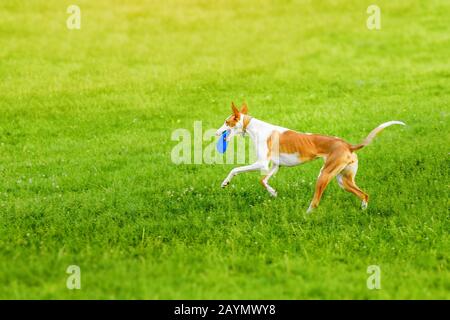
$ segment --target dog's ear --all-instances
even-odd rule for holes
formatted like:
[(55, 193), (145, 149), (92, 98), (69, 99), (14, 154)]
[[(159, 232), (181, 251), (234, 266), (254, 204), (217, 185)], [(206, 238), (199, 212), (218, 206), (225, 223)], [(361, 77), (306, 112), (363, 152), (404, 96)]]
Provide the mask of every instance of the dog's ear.
[(244, 101), (241, 108), (241, 113), (243, 114), (247, 114), (248, 112), (248, 107), (246, 103)]
[(240, 116), (239, 110), (237, 109), (234, 103), (233, 101), (231, 107), (234, 114), (236, 118), (239, 118)]

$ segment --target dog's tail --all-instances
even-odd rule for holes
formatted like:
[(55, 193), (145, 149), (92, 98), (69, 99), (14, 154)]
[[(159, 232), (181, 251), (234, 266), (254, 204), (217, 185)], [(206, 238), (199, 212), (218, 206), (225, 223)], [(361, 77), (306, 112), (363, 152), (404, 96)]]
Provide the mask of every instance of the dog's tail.
[(355, 145), (351, 145), (349, 149), (353, 152), (358, 150), (366, 146), (371, 143), (378, 133), (382, 131), (385, 128), (395, 124), (403, 125), (407, 125), (406, 124), (400, 121), (390, 121), (382, 124), (377, 127), (370, 132), (368, 136), (364, 139), (362, 143)]

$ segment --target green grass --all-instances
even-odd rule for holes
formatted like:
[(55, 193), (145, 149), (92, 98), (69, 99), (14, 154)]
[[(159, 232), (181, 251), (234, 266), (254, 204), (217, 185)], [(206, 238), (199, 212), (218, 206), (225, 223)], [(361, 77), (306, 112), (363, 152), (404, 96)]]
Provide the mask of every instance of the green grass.
[[(381, 31), (368, 31), (366, 7), (373, 2), (355, 1), (68, 1), (51, 0), (1, 1), (0, 7), (0, 298), (65, 299), (75, 298), (220, 299), (383, 299), (450, 298), (449, 137), (450, 31), (448, 20), (450, 9), (448, 1), (376, 1), (381, 8)], [(230, 101), (246, 101), (253, 117), (300, 131), (335, 135), (357, 144), (371, 129), (387, 120), (403, 120), (408, 126), (387, 128), (372, 145), (358, 152), (360, 163), (357, 182), (371, 197), (368, 211), (361, 211), (356, 197), (339, 189), (334, 180), (326, 191), (319, 208), (312, 216), (305, 216), (321, 161), (279, 171), (271, 183), (280, 196), (273, 200), (258, 182), (258, 172), (237, 176), (227, 190), (219, 186), (233, 165), (173, 165), (169, 154), (177, 142), (171, 140), (172, 131), (182, 127), (192, 131), (194, 121), (203, 121), (203, 129), (218, 128), (230, 113)], [(82, 14), (81, 30), (66, 29), (66, 7), (74, 2), (80, 6)], [(82, 290), (66, 289), (66, 268), (73, 264), (81, 266)], [(367, 290), (368, 265), (380, 265), (382, 290)]]

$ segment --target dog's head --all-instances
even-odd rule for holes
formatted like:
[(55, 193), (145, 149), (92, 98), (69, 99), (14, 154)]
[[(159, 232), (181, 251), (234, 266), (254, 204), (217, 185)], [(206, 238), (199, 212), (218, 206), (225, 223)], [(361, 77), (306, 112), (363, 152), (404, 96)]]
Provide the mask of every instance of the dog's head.
[(244, 115), (246, 115), (248, 111), (248, 106), (244, 103), (243, 104), (240, 112), (233, 101), (231, 105), (232, 113), (228, 118), (226, 118), (224, 123), (216, 132), (216, 136), (222, 135), (224, 131), (228, 131), (227, 140), (228, 142), (235, 134), (243, 134), (244, 122)]

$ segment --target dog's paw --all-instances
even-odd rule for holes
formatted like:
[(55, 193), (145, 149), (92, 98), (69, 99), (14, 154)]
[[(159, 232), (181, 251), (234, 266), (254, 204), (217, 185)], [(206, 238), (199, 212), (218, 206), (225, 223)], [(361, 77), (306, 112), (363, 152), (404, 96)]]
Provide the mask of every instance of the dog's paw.
[(307, 214), (311, 214), (313, 212), (314, 208), (310, 205), (307, 210), (306, 212)]
[(366, 201), (362, 201), (361, 204), (361, 208), (362, 210), (366, 210), (368, 206), (368, 202)]
[(222, 188), (224, 188), (228, 186), (229, 185), (229, 181), (225, 180), (224, 180), (221, 185)]
[(271, 188), (267, 188), (268, 191), (272, 197), (277, 197), (277, 191), (275, 189)]

